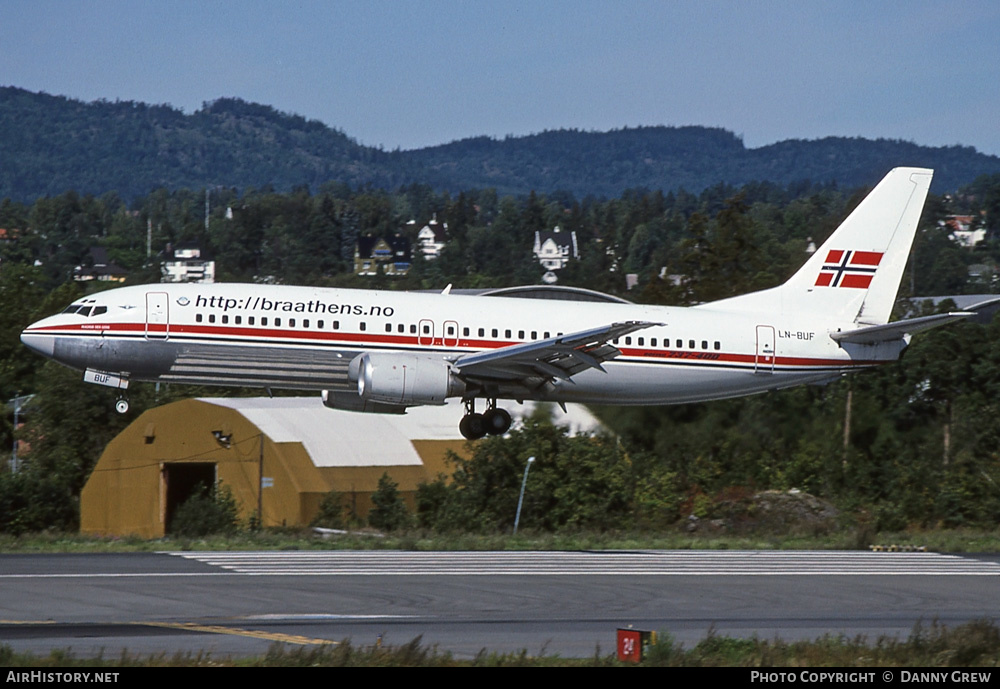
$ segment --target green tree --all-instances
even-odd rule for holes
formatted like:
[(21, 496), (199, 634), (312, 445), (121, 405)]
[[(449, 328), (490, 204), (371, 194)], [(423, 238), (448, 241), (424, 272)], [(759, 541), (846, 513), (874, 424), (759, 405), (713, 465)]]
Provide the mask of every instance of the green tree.
[(346, 515), (342, 493), (335, 491), (330, 491), (324, 497), (320, 504), (317, 514), (310, 523), (310, 526), (334, 529), (344, 529), (346, 522)]
[(379, 480), (377, 488), (372, 497), (373, 508), (369, 515), (369, 524), (375, 528), (386, 531), (392, 531), (406, 528), (410, 522), (410, 515), (398, 490), (398, 484), (389, 477), (388, 473), (383, 473)]

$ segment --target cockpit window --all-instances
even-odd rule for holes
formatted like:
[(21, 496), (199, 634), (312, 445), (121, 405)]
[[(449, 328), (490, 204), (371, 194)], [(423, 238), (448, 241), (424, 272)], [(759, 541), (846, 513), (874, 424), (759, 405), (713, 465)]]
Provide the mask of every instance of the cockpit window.
[(93, 306), (93, 300), (88, 300), (89, 303), (73, 304), (66, 308), (62, 313), (65, 314), (75, 313), (82, 316), (87, 317), (101, 315), (107, 312), (107, 306)]

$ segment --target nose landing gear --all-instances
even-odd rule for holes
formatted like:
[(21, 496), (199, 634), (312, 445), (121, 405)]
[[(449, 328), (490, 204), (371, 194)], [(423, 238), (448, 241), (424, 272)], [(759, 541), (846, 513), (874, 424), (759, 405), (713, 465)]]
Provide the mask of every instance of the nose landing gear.
[(481, 414), (475, 412), (475, 397), (465, 401), (466, 412), (459, 424), (459, 429), (464, 437), (471, 440), (481, 438), (488, 434), (493, 435), (502, 435), (508, 431), (512, 422), (512, 418), (509, 412), (496, 406), (496, 398), (487, 400), (487, 410)]

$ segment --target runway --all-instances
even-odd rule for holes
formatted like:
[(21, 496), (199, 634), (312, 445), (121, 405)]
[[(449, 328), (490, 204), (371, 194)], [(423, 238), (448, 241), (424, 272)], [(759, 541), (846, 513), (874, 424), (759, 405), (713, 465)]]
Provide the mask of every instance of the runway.
[(284, 551), (280, 552), (195, 552), (67, 555), (0, 555), (0, 642), (20, 651), (44, 653), (51, 649), (69, 649), (76, 655), (205, 651), (220, 656), (262, 654), (272, 644), (308, 645), (349, 640), (358, 645), (407, 643), (415, 637), (461, 657), (472, 657), (482, 649), (581, 656), (613, 652), (616, 628), (626, 626), (667, 632), (690, 648), (711, 630), (720, 635), (812, 639), (826, 634), (907, 636), (916, 622), (956, 625), (975, 619), (1000, 620), (1000, 557), (914, 553), (741, 551), (466, 552)]

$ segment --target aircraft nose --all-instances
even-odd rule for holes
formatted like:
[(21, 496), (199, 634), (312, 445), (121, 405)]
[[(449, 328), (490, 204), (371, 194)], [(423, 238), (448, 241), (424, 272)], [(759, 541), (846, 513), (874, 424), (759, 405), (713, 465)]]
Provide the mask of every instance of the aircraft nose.
[(54, 346), (55, 338), (53, 335), (35, 332), (30, 329), (22, 331), (20, 338), (24, 345), (36, 352), (50, 358), (54, 357)]

